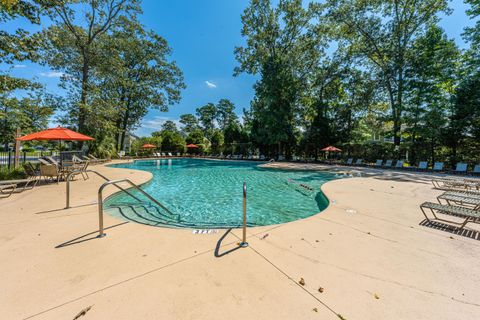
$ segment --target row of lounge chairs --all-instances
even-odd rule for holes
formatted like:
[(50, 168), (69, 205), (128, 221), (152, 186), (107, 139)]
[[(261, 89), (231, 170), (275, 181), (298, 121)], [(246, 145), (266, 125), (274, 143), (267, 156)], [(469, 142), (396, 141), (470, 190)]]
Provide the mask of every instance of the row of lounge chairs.
[(68, 174), (73, 173), (73, 176), (82, 175), (84, 180), (88, 179), (87, 167), (91, 164), (101, 164), (110, 160), (104, 159), (98, 159), (92, 155), (82, 156), (82, 159), (74, 155), (71, 161), (58, 162), (55, 158), (48, 156), (38, 158), (39, 164), (36, 168), (32, 163), (28, 162), (22, 164), (24, 170), (28, 177), (27, 179), (6, 180), (0, 181), (0, 198), (6, 198), (15, 193), (19, 193), (34, 188), (43, 177), (43, 181), (56, 181), (57, 183), (62, 179), (66, 179)]
[[(388, 168), (409, 170), (424, 171), (429, 171), (428, 161), (419, 162), (418, 166), (405, 166), (405, 162), (402, 160), (397, 160), (394, 166), (393, 160), (386, 160), (385, 162), (379, 158), (374, 164), (364, 164), (362, 159), (358, 159), (354, 162), (354, 158), (348, 158), (345, 164), (351, 166), (370, 166), (376, 168)], [(480, 164), (474, 166), (473, 170), (469, 172), (468, 169), (468, 164), (464, 163), (457, 163), (455, 169), (447, 172), (462, 174), (468, 174), (466, 173), (476, 174), (480, 174)], [(435, 162), (432, 167), (430, 171), (439, 172), (445, 172), (444, 166), (444, 162)]]
[(21, 192), (32, 189), (37, 185), (40, 180), (49, 181), (56, 181), (57, 183), (62, 179), (66, 179), (68, 174), (73, 173), (73, 176), (82, 175), (84, 180), (88, 179), (88, 173), (86, 172), (89, 165), (101, 164), (111, 160), (107, 159), (99, 159), (92, 155), (84, 156), (80, 158), (74, 155), (71, 161), (63, 161), (61, 163), (51, 156), (45, 156), (38, 159), (39, 164), (35, 167), (31, 162), (26, 162), (22, 164), (24, 170), (28, 177), (27, 179), (6, 180), (0, 181), (0, 198), (6, 198), (11, 196), (12, 194)]
[[(420, 209), (428, 222), (440, 221), (455, 225), (461, 230), (469, 223), (480, 223), (480, 180), (476, 179), (464, 179), (442, 178), (431, 180), (435, 189), (443, 190), (445, 192), (437, 197), (437, 202), (425, 202), (420, 205)], [(426, 212), (430, 212), (433, 217), (433, 219), (428, 216)], [(452, 220), (453, 216), (457, 220)], [(449, 220), (443, 217), (449, 217)]]
[[(193, 155), (177, 153), (176, 154), (175, 156), (170, 152), (166, 153), (159, 153), (155, 152), (152, 156), (160, 158), (166, 157), (180, 157), (184, 156), (188, 157), (192, 157), (192, 156), (200, 158), (222, 159), (239, 160), (254, 160), (265, 161), (270, 159), (268, 158), (263, 155), (251, 155), (245, 156), (241, 154), (231, 154), (227, 155), (219, 154), (209, 155), (201, 154)], [(281, 160), (285, 160), (284, 157), (283, 159), (279, 159)]]

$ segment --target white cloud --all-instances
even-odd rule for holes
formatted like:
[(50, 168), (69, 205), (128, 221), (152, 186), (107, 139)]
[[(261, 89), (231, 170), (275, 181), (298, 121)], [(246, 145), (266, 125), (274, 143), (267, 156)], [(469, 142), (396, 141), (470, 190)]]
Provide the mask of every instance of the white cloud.
[(42, 76), (52, 78), (58, 78), (63, 76), (65, 74), (62, 72), (50, 71), (48, 72), (43, 72), (39, 74)]
[(178, 119), (174, 119), (169, 117), (161, 116), (156, 116), (155, 118), (149, 119), (143, 121), (140, 127), (146, 129), (161, 130), (162, 125), (167, 121), (173, 121), (177, 126), (178, 129), (181, 125)]
[(217, 88), (217, 85), (216, 84), (212, 82), (207, 80), (206, 82), (205, 80), (205, 83), (209, 88), (214, 89), (212, 88)]
[(13, 68), (26, 68), (27, 66), (23, 64), (18, 64), (13, 66), (15, 67)]

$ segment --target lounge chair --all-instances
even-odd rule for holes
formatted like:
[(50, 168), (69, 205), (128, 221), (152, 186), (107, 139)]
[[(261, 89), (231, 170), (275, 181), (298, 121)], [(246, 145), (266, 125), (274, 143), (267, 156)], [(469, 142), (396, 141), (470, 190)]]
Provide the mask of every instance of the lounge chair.
[(0, 184), (0, 198), (7, 198), (13, 194), (16, 190), (17, 184), (11, 183), (5, 184)]
[(417, 168), (414, 168), (417, 170), (424, 171), (428, 169), (428, 163), (427, 161), (423, 161), (421, 162), (420, 162)]
[(374, 167), (381, 167), (383, 163), (383, 160), (379, 159), (377, 159), (375, 165), (374, 163)]
[(91, 154), (89, 154), (88, 157), (92, 160), (94, 160), (100, 163), (105, 163), (111, 161), (110, 159), (106, 158), (98, 158)]
[(83, 160), (78, 157), (79, 156), (73, 155), (72, 157), (72, 161), (75, 163), (82, 163), (86, 161), (87, 160)]
[(22, 166), (25, 172), (30, 178), (34, 178), (39, 179), (40, 177), (40, 171), (35, 168), (30, 162), (26, 162), (22, 164)]
[(353, 158), (348, 158), (346, 162), (346, 165), (350, 166), (350, 164), (351, 166), (353, 162)]
[(474, 170), (473, 168), (472, 174), (476, 175), (480, 175), (480, 164), (476, 164), (478, 165), (475, 165)]
[(460, 174), (466, 174), (468, 166), (468, 164), (464, 163), (457, 163), (455, 170), (454, 169), (453, 173)]
[(38, 162), (39, 160), (40, 164), (47, 165), (52, 165), (52, 163), (42, 158), (38, 158)]
[(259, 156), (259, 160), (264, 161), (266, 159), (264, 155), (263, 154)]
[[(11, 180), (4, 180), (0, 181), (0, 187), (2, 195), (6, 189), (9, 193), (8, 188), (5, 188), (5, 186), (10, 186), (15, 185), (14, 190), (10, 190), (10, 194), (13, 193), (18, 193), (23, 192), (23, 191), (32, 189), (37, 185), (38, 181), (37, 177), (32, 178), (23, 179)], [(19, 185), (23, 185), (20, 188)]]
[(480, 210), (480, 193), (460, 192), (452, 191), (448, 191), (437, 197), (440, 204), (442, 204), (441, 200), (445, 201), (447, 205), (452, 205), (452, 203), (456, 205), (468, 207), (474, 210)]
[(278, 157), (278, 161), (284, 161), (285, 159), (286, 158), (282, 155), (279, 155)]
[[(467, 223), (472, 222), (476, 223), (480, 222), (480, 211), (458, 206), (445, 205), (437, 203), (425, 202), (420, 205), (420, 208), (427, 221), (432, 222), (432, 219), (429, 218), (424, 209), (429, 209), (432, 214), (436, 220), (445, 222), (459, 226), (459, 229), (463, 229)], [(459, 222), (455, 221), (438, 218), (436, 214), (441, 214), (446, 215), (453, 216), (464, 219), (463, 222)]]
[(443, 171), (444, 163), (442, 162), (435, 162), (433, 167), (433, 171), (439, 172)]
[(466, 179), (462, 179), (448, 178), (438, 178), (432, 179), (432, 183), (436, 189), (443, 190), (451, 191), (466, 190), (480, 190), (480, 181)]
[(78, 166), (68, 173), (73, 173), (73, 176), (80, 174), (81, 174), (84, 180), (90, 179), (89, 178), (88, 173), (86, 172), (90, 163), (89, 161), (85, 161), (79, 168)]
[(57, 165), (55, 166), (61, 167), (61, 165), (57, 160), (50, 156), (44, 156), (45, 159), (52, 164)]
[(172, 153), (170, 152), (168, 152), (167, 156), (170, 157), (172, 157)]
[(50, 178), (50, 180), (57, 180), (57, 184), (63, 176), (64, 178), (64, 172), (59, 169), (59, 167), (53, 164), (40, 164), (40, 172), (41, 176), (45, 179)]
[(181, 155), (178, 151), (176, 154), (177, 157), (180, 157)]
[(93, 159), (88, 156), (82, 156), (82, 160), (87, 161), (91, 164), (93, 165), (98, 164), (99, 164), (103, 163), (103, 161), (99, 159)]
[(386, 160), (386, 161), (383, 167), (386, 168), (391, 168), (393, 163), (393, 160)]
[(404, 166), (404, 162), (403, 160), (399, 160), (396, 162), (395, 169), (402, 169)]
[(357, 159), (355, 163), (355, 166), (362, 166), (363, 164), (363, 159)]

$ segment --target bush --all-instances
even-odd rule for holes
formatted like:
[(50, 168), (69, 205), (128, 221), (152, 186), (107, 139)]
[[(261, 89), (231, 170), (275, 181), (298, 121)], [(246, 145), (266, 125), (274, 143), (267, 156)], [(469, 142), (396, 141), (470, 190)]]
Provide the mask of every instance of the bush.
[(14, 168), (8, 169), (8, 167), (6, 166), (0, 166), (0, 180), (11, 180), (22, 179), (26, 178), (26, 174), (23, 169), (24, 168), (20, 168), (12, 169)]

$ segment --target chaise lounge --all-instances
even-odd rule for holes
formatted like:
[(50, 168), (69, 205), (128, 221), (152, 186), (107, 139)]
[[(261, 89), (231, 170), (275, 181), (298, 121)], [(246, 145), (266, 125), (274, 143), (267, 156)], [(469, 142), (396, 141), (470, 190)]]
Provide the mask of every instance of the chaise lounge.
[[(466, 225), (466, 224), (471, 222), (476, 223), (480, 223), (480, 211), (458, 206), (446, 205), (435, 203), (429, 202), (425, 202), (420, 205), (420, 208), (427, 221), (432, 222), (435, 221), (427, 216), (425, 210), (430, 210), (435, 220), (445, 222), (450, 224), (457, 225), (459, 229), (463, 229)], [(436, 214), (441, 214), (459, 218), (464, 220), (461, 222), (439, 218)]]

